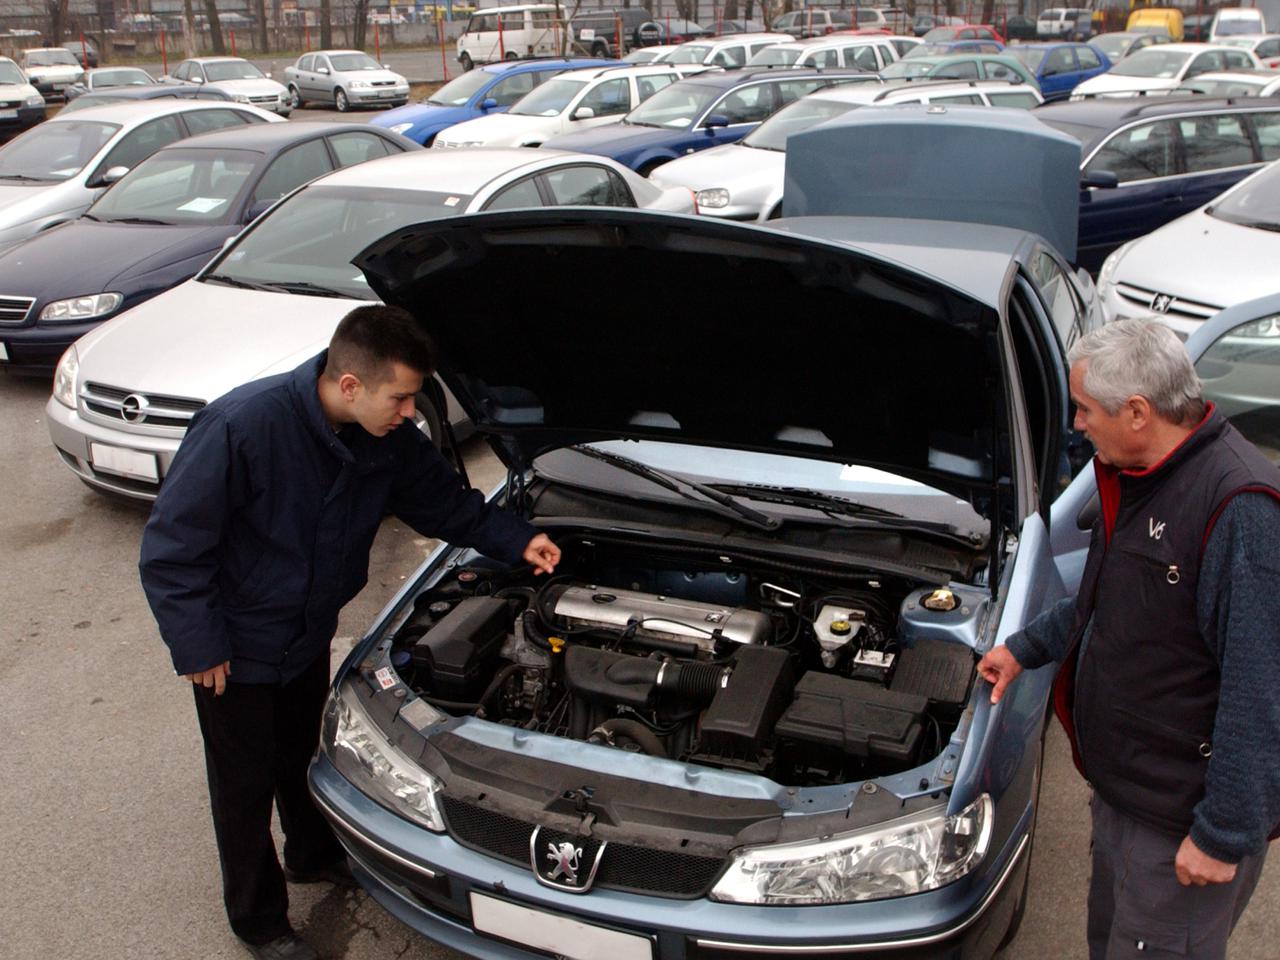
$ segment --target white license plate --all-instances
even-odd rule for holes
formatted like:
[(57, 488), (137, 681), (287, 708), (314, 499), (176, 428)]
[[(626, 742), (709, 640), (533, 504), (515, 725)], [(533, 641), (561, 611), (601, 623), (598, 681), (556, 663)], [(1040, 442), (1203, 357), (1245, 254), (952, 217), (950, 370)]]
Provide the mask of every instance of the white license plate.
[(382, 98), (391, 98), (395, 96), (395, 91), (379, 91), (378, 96)]
[(0, 361), (8, 361), (10, 358), (7, 350), (7, 346), (2, 342), (0, 342)]
[(91, 442), (90, 447), (91, 462), (95, 469), (123, 476), (152, 481), (159, 481), (157, 460), (154, 454), (135, 451), (103, 444)]
[(652, 941), (647, 938), (611, 930), (565, 917), (542, 912), (472, 892), (470, 898), (474, 926), (477, 931), (576, 960), (596, 960), (605, 956), (612, 960), (653, 960)]
[(4, 109), (0, 111), (0, 119), (16, 119), (18, 115), (18, 111), (15, 109)]

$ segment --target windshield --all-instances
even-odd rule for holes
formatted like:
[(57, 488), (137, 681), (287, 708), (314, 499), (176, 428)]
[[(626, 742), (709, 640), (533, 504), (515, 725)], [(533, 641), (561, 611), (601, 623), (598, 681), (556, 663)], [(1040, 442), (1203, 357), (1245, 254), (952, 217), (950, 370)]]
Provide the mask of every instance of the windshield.
[(788, 66), (794, 64), (800, 57), (802, 50), (781, 45), (773, 45), (757, 52), (748, 62), (748, 66)]
[(494, 75), (483, 70), (473, 70), (462, 75), (443, 86), (427, 99), (427, 103), (444, 106), (461, 106), (466, 104), (476, 93), (494, 80)]
[(708, 45), (702, 44), (683, 44), (671, 53), (664, 62), (676, 64), (702, 64), (709, 54), (712, 48)]
[(833, 117), (846, 113), (856, 108), (856, 104), (835, 102), (809, 98), (803, 98), (783, 108), (771, 117), (742, 141), (747, 146), (766, 150), (785, 151), (786, 140), (790, 135), (807, 129)]
[(914, 78), (926, 76), (939, 65), (933, 60), (913, 60), (909, 58), (904, 59), (887, 65), (881, 72), (881, 76), (886, 79)]
[(382, 65), (368, 55), (361, 53), (330, 55), (329, 60), (334, 70), (344, 72), (379, 70), (383, 69)]
[(23, 85), (28, 82), (16, 64), (10, 61), (0, 61), (0, 84), (10, 84)]
[(463, 213), (470, 197), (442, 192), (388, 188), (369, 188), (314, 185), (281, 202), (214, 267), (211, 274), (247, 284), (308, 285), (356, 299), (376, 300), (361, 271), (350, 262), (355, 256), (376, 240), (407, 225)]
[(936, 56), (945, 55), (953, 52), (951, 43), (932, 43), (921, 43), (914, 46), (904, 55), (904, 59), (931, 56)]
[(64, 181), (77, 174), (102, 148), (121, 127), (117, 124), (89, 121), (45, 122), (16, 139), (0, 151), (0, 180), (27, 180)]
[(261, 71), (253, 64), (243, 61), (216, 61), (203, 64), (207, 79), (211, 82), (245, 79), (259, 79), (264, 77)]
[(1111, 69), (1111, 75), (1151, 78), (1172, 78), (1176, 76), (1192, 55), (1191, 53), (1165, 50), (1149, 47), (1124, 58)]
[(1015, 58), (1023, 64), (1033, 73), (1037, 71), (1045, 56), (1044, 49), (1014, 46), (1008, 49)]
[(1120, 36), (1104, 36), (1093, 38), (1090, 42), (1093, 46), (1101, 50), (1113, 61), (1120, 60), (1131, 42), (1131, 38)]
[(1280, 164), (1273, 163), (1213, 204), (1207, 211), (1213, 217), (1241, 225), (1280, 232)]
[(1251, 18), (1229, 18), (1227, 19), (1220, 19), (1213, 29), (1214, 38), (1232, 35), (1258, 35), (1264, 33), (1261, 21)]
[(136, 219), (174, 224), (206, 225), (228, 222), (234, 206), (233, 202), (253, 173), (261, 156), (253, 152), (222, 149), (216, 152), (209, 150), (166, 150), (144, 161), (102, 196), (89, 210), (90, 215), (104, 221)]
[(120, 86), (137, 85), (148, 85), (154, 83), (152, 77), (144, 71), (139, 69), (112, 69), (96, 71), (91, 75), (91, 83), (94, 89)]
[(510, 108), (509, 113), (516, 115), (550, 117), (558, 116), (587, 84), (588, 81), (564, 78), (556, 78), (546, 82), (518, 101)]
[(634, 124), (687, 130), (722, 93), (718, 87), (706, 86), (696, 83), (677, 83), (666, 87), (627, 115), (626, 122)]
[(63, 65), (80, 66), (79, 62), (69, 51), (60, 49), (34, 51), (26, 55), (27, 66), (42, 66)]

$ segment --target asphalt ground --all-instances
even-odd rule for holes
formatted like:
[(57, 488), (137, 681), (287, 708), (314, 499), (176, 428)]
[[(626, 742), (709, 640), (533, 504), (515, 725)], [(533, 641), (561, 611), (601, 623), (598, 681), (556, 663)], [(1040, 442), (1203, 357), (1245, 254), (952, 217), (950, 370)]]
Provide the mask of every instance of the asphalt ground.
[[(137, 958), (233, 960), (248, 956), (225, 925), (198, 730), (187, 685), (175, 677), (138, 584), (136, 562), (147, 506), (104, 498), (83, 486), (55, 457), (44, 420), (49, 381), (0, 373), (0, 614), (0, 952), (0, 960), (55, 957), (118, 960)], [(1001, 956), (1005, 960), (1085, 960), (1085, 894), (1088, 872), (1088, 790), (1072, 767), (1064, 736), (1055, 721), (1048, 734), (1040, 813), (1033, 848), (1029, 906), (1018, 938)], [(325, 958), (435, 960), (462, 956), (421, 938), (360, 892), (344, 892), (322, 885), (291, 887), (291, 919)], [(343, 612), (332, 654), (335, 667), (433, 545), (394, 520), (385, 522), (371, 556), (369, 585)], [(1232, 960), (1274, 960), (1280, 953), (1280, 857), (1274, 857), (1231, 943)], [(481, 443), (467, 448), (472, 482), (485, 489), (501, 480), (501, 467)], [(306, 108), (296, 118), (366, 121), (370, 114)]]

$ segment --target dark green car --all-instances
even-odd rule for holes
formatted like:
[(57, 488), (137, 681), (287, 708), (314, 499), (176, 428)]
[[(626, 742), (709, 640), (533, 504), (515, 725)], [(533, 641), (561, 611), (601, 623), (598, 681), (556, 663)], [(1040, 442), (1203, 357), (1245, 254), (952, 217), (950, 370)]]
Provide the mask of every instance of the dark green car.
[(975, 53), (932, 56), (911, 56), (886, 66), (881, 72), (883, 79), (927, 79), (931, 80), (960, 79), (1012, 80), (1017, 77), (1039, 91), (1039, 86), (1034, 76), (1013, 56), (1005, 54), (979, 54)]

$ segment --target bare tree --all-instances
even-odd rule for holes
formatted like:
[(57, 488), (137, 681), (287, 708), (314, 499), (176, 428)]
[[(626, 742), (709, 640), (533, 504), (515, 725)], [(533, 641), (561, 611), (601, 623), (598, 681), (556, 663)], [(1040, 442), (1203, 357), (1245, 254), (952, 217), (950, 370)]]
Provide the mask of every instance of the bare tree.
[(184, 0), (183, 21), (184, 56), (190, 58), (196, 56), (196, 31), (192, 0)]
[(328, 49), (332, 47), (331, 25), (331, 5), (330, 0), (320, 0), (320, 8), (319, 12), (320, 22), (320, 43), (322, 49)]
[(366, 32), (368, 12), (368, 0), (356, 0), (353, 4), (353, 37), (352, 46), (356, 49), (364, 49), (366, 41)]
[(730, 21), (738, 19), (738, 0), (725, 0), (721, 12), (721, 19), (724, 21)]
[(214, 53), (220, 55), (225, 55), (226, 49), (222, 33), (216, 0), (205, 0), (205, 8), (210, 30), (212, 48)]
[(46, 0), (45, 7), (50, 19), (50, 29), (49, 34), (51, 43), (56, 46), (61, 44), (67, 25), (69, 0)]
[(266, 6), (264, 0), (255, 0), (255, 13), (257, 24), (257, 45), (259, 53), (267, 53), (270, 49)]

